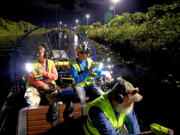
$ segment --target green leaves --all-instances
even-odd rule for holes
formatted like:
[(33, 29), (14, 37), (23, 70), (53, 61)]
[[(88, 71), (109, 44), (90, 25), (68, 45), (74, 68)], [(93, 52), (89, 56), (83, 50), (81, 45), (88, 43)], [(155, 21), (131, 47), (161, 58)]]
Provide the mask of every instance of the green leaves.
[(123, 47), (123, 46), (127, 46), (126, 44), (128, 43), (130, 48), (134, 48), (136, 50), (147, 51), (162, 50), (162, 48), (166, 48), (167, 45), (172, 43), (179, 39), (180, 37), (180, 13), (176, 10), (180, 8), (180, 4), (176, 3), (174, 3), (170, 5), (154, 5), (153, 7), (149, 7), (147, 13), (145, 13), (137, 12), (133, 14), (127, 13), (117, 16), (110, 21), (107, 25), (103, 26), (99, 26), (97, 30), (97, 28), (89, 31), (88, 36), (91, 38), (101, 42), (108, 45), (117, 46), (117, 45)]
[(22, 35), (24, 34), (25, 26), (28, 26), (32, 28), (35, 27), (35, 26), (27, 22), (22, 21), (16, 22), (11, 21), (3, 19), (4, 18), (0, 18), (0, 44), (7, 44), (5, 45), (12, 44), (14, 42), (16, 42), (18, 36)]
[(127, 58), (136, 59), (139, 61), (143, 61), (143, 63), (158, 63), (165, 62), (164, 64), (169, 63), (178, 63), (180, 58), (180, 12), (179, 14), (180, 7), (180, 3), (177, 2), (170, 5), (154, 5), (153, 7), (149, 7), (147, 13), (137, 12), (133, 14), (129, 13), (125, 13), (121, 15), (116, 15), (116, 17), (112, 19), (109, 23), (102, 26), (97, 27), (91, 26), (94, 28), (88, 31), (88, 37), (115, 50), (116, 52), (120, 53), (122, 57)]

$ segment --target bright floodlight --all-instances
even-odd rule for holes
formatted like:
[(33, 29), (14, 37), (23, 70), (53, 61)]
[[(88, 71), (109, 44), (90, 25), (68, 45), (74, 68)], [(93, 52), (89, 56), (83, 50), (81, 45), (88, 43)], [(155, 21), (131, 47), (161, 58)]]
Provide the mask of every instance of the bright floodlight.
[(103, 63), (99, 63), (99, 69), (102, 70), (104, 66)]
[(80, 21), (77, 19), (74, 21), (77, 23)]
[(118, 1), (120, 0), (112, 0), (114, 7), (114, 16), (115, 18), (115, 13), (116, 3), (120, 2)]
[(88, 24), (88, 20), (90, 17), (90, 15), (88, 14), (86, 14), (87, 22), (87, 26)]
[(86, 14), (86, 18), (89, 18), (91, 16), (88, 14)]
[(119, 0), (112, 0), (113, 3), (115, 3), (119, 2)]
[(75, 20), (76, 24), (77, 29), (78, 28), (78, 24), (79, 20), (77, 19)]
[(27, 71), (29, 72), (33, 71), (33, 64), (31, 63), (26, 63), (25, 66)]

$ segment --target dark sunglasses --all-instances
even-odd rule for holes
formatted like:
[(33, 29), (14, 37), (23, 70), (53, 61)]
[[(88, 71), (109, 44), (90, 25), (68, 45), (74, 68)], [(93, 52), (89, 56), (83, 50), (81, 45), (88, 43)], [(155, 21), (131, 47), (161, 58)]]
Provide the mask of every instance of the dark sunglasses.
[(137, 93), (139, 93), (139, 88), (135, 88), (135, 89), (129, 92), (128, 94), (135, 95)]

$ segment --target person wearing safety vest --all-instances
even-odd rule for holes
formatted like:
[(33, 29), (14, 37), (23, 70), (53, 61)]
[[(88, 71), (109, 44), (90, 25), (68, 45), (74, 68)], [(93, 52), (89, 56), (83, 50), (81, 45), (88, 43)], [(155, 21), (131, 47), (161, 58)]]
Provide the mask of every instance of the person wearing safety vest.
[(29, 106), (37, 106), (39, 105), (41, 100), (41, 96), (46, 96), (44, 97), (48, 100), (49, 104), (52, 104), (57, 101), (56, 100), (55, 96), (55, 92), (53, 92), (53, 94), (49, 92), (52, 87), (54, 88), (58, 86), (56, 84), (55, 82), (58, 78), (58, 74), (55, 66), (53, 61), (49, 59), (46, 58), (46, 49), (45, 45), (39, 45), (38, 48), (37, 55), (38, 59), (34, 61), (33, 66), (33, 71), (28, 74), (28, 81), (26, 85), (26, 91), (24, 97), (26, 100)]
[(80, 103), (84, 104), (85, 103), (85, 99), (86, 93), (87, 92), (91, 94), (91, 97), (89, 98), (93, 99), (98, 97), (104, 93), (102, 90), (95, 85), (94, 75), (96, 75), (102, 77), (106, 77), (100, 70), (96, 69), (93, 63), (95, 63), (92, 59), (88, 57), (89, 52), (90, 54), (90, 50), (87, 46), (83, 45), (79, 45), (76, 49), (77, 54), (77, 58), (71, 61), (70, 64), (70, 71), (75, 81), (75, 85), (74, 88), (77, 95), (80, 100)]
[(110, 91), (106, 93), (89, 103), (88, 104), (86, 108), (88, 114), (87, 119), (84, 124), (83, 127), (85, 134), (86, 135), (122, 135), (126, 134), (131, 135), (136, 135), (140, 133), (140, 128), (133, 109), (134, 102), (139, 102), (142, 98), (142, 97), (139, 93), (139, 88), (134, 88), (132, 84), (124, 79), (121, 79), (116, 82), (111, 91)]

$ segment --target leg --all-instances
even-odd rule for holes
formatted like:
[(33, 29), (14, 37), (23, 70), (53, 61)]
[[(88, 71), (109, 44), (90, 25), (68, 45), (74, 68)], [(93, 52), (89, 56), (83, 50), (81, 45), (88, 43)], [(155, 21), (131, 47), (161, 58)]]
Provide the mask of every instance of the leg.
[(85, 95), (86, 93), (84, 88), (80, 86), (76, 85), (75, 86), (74, 88), (77, 95), (80, 100), (80, 103), (84, 104), (85, 102)]
[(50, 105), (52, 105), (57, 102), (58, 102), (56, 95), (57, 94), (45, 94), (45, 96), (48, 101)]
[(40, 95), (40, 94), (37, 89), (33, 87), (29, 87), (28, 89), (27, 87), (24, 97), (29, 105), (30, 106), (39, 106), (40, 100), (41, 100)]

